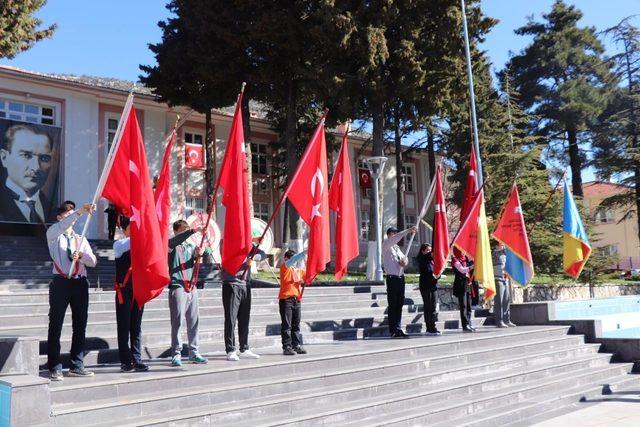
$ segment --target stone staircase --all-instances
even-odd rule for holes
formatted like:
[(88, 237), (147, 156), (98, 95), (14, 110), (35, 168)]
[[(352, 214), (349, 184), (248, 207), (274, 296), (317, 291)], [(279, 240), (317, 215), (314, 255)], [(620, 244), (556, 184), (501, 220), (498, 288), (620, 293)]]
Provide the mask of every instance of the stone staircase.
[[(611, 354), (598, 353), (599, 345), (585, 343), (582, 335), (569, 335), (569, 326), (532, 326), (504, 329), (493, 328), (486, 312), (478, 311), (473, 323), (480, 326), (477, 334), (464, 334), (458, 329), (458, 312), (440, 312), (439, 329), (446, 331), (441, 337), (425, 337), (421, 302), (418, 291), (409, 286), (402, 320), (413, 338), (406, 340), (386, 339), (386, 296), (383, 286), (308, 287), (303, 304), (303, 334), (309, 355), (281, 356), (276, 288), (254, 289), (250, 343), (263, 357), (234, 363), (224, 360), (222, 332), (223, 322), (219, 287), (201, 289), (201, 351), (210, 359), (207, 365), (186, 364), (181, 368), (170, 368), (167, 351), (170, 343), (166, 292), (146, 306), (143, 324), (143, 348), (152, 370), (146, 373), (120, 374), (117, 358), (113, 291), (91, 290), (86, 363), (97, 372), (95, 377), (87, 379), (71, 378), (50, 385), (52, 425), (210, 425), (214, 426), (299, 425), (526, 425), (586, 398), (602, 395), (603, 390), (622, 390), (639, 385), (638, 377), (630, 374), (633, 364), (611, 363)], [(45, 362), (47, 294), (41, 290), (0, 292), (0, 335), (26, 335), (41, 339), (41, 364)], [(71, 328), (68, 317), (63, 334), (62, 352), (68, 351)]]

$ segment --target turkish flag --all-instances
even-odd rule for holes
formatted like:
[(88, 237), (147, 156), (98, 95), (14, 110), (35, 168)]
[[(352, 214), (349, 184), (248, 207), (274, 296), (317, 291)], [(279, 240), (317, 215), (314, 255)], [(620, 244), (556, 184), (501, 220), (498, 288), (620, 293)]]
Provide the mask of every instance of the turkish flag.
[(166, 247), (168, 244), (168, 237), (170, 220), (171, 200), (171, 153), (176, 136), (175, 128), (170, 135), (169, 140), (166, 146), (163, 158), (161, 169), (154, 193), (155, 207), (162, 239)]
[(329, 205), (330, 209), (336, 212), (336, 255), (335, 276), (336, 280), (340, 280), (347, 271), (348, 262), (359, 256), (359, 238), (355, 207), (354, 196), (348, 147), (348, 134), (346, 130), (342, 141), (342, 145), (330, 187), (329, 194)]
[(185, 143), (185, 164), (187, 168), (204, 168), (203, 144), (197, 144)]
[(327, 264), (330, 260), (330, 238), (327, 169), (327, 159), (324, 126), (324, 117), (318, 125), (309, 143), (287, 190), (289, 200), (301, 217), (310, 227), (307, 265), (305, 283), (309, 284), (321, 272), (325, 270)]
[(436, 170), (434, 215), (433, 232), (433, 275), (437, 277), (441, 275), (446, 266), (446, 262), (450, 254), (446, 207), (441, 175), (441, 167), (439, 164)]
[(372, 186), (372, 181), (371, 177), (370, 172), (368, 169), (364, 168), (360, 168), (358, 169), (359, 177), (359, 183), (361, 188), (371, 188)]
[(128, 117), (117, 146), (112, 165), (110, 169), (101, 195), (112, 202), (131, 219), (130, 231), (131, 243), (131, 261), (134, 299), (140, 307), (160, 294), (169, 281), (166, 242), (163, 242), (158, 220), (142, 135), (135, 114), (132, 108), (126, 113)]
[(241, 106), (242, 92), (238, 98), (224, 157), (218, 179), (218, 186), (223, 189), (222, 203), (225, 207), (225, 220), (223, 234), (222, 257), (221, 263), (222, 267), (227, 273), (235, 275), (243, 264), (252, 249), (252, 241), (250, 207), (249, 203), (248, 176)]
[(473, 203), (470, 207), (466, 217), (453, 240), (452, 245), (456, 247), (464, 253), (469, 259), (475, 259), (476, 253), (478, 234), (478, 226), (480, 215), (480, 210), (483, 197), (476, 197)]
[(472, 148), (470, 156), (469, 166), (460, 215), (460, 222), (463, 223), (467, 216), (476, 198), (477, 193), (479, 189), (478, 187), (477, 172), (477, 163), (474, 150)]

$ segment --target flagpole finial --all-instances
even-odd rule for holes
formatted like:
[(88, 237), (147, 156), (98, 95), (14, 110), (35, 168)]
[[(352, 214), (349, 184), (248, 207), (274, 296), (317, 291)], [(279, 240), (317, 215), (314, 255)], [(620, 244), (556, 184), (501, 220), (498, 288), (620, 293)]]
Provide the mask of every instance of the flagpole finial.
[(242, 82), (241, 88), (240, 92), (243, 93), (244, 93), (245, 88), (246, 86), (246, 82)]

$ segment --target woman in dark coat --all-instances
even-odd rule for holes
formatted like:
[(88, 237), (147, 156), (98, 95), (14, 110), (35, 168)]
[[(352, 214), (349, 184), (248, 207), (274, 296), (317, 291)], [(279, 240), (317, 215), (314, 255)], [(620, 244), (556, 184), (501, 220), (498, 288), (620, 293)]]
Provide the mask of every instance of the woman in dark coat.
[(419, 288), (423, 301), (423, 309), (425, 320), (427, 327), (426, 334), (435, 336), (442, 334), (436, 327), (437, 315), (437, 285), (438, 279), (433, 276), (433, 257), (431, 244), (422, 244), (416, 258), (420, 275)]
[(453, 295), (458, 298), (461, 320), (463, 332), (475, 332), (475, 328), (472, 327), (471, 320), (471, 306), (470, 283), (470, 276), (472, 268), (471, 263), (462, 252), (455, 248), (454, 247), (452, 264), (455, 276), (453, 286)]

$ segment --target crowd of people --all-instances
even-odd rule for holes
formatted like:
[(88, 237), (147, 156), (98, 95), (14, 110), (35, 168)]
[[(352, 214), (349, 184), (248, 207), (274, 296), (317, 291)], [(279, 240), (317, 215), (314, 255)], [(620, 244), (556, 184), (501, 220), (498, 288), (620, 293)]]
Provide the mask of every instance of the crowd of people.
[[(72, 313), (72, 341), (68, 376), (89, 377), (95, 375), (83, 365), (89, 299), (87, 269), (96, 265), (97, 260), (87, 240), (74, 232), (73, 225), (81, 216), (95, 213), (95, 205), (86, 204), (76, 210), (74, 202), (66, 201), (57, 209), (56, 222), (47, 231), (48, 246), (53, 266), (53, 278), (49, 291), (50, 306), (47, 353), (51, 381), (63, 381), (62, 364), (60, 357), (60, 339), (66, 310), (70, 305)], [(171, 366), (181, 367), (183, 345), (180, 331), (184, 324), (187, 333), (188, 361), (195, 364), (206, 364), (209, 360), (199, 352), (198, 335), (199, 324), (198, 285), (192, 281), (197, 259), (210, 254), (209, 248), (203, 251), (189, 240), (198, 230), (191, 229), (187, 221), (179, 220), (173, 223), (173, 236), (167, 245), (169, 271), (168, 296), (171, 330)], [(141, 328), (144, 306), (138, 306), (134, 299), (130, 247), (130, 218), (120, 217), (118, 223), (123, 236), (114, 242), (115, 266), (115, 295), (118, 349), (122, 372), (145, 372), (150, 368), (142, 361), (141, 343)], [(254, 244), (254, 248), (235, 275), (222, 270), (222, 304), (224, 311), (224, 344), (227, 360), (259, 359), (260, 355), (250, 348), (248, 340), (251, 303), (251, 264), (263, 260), (267, 255)], [(286, 250), (280, 268), (280, 290), (278, 294), (283, 355), (290, 356), (306, 353), (300, 328), (305, 271), (297, 266), (305, 254)], [(401, 325), (402, 311), (405, 300), (405, 269), (410, 261), (398, 245), (403, 238), (417, 230), (414, 226), (402, 231), (392, 228), (388, 228), (382, 248), (388, 300), (388, 327), (391, 338), (409, 338)], [(422, 244), (416, 259), (420, 274), (419, 288), (423, 301), (427, 335), (436, 336), (442, 334), (437, 328), (437, 285), (440, 278), (434, 275), (432, 249), (429, 244)], [(477, 290), (471, 281), (473, 265), (461, 252), (455, 250), (452, 264), (455, 276), (453, 292), (459, 303), (462, 328), (463, 332), (474, 332), (471, 319), (472, 299)], [(494, 310), (497, 327), (513, 327), (509, 317), (509, 282), (504, 270), (506, 259), (503, 246), (497, 246), (494, 252), (494, 260), (497, 288)], [(239, 341), (236, 345), (236, 324)]]

